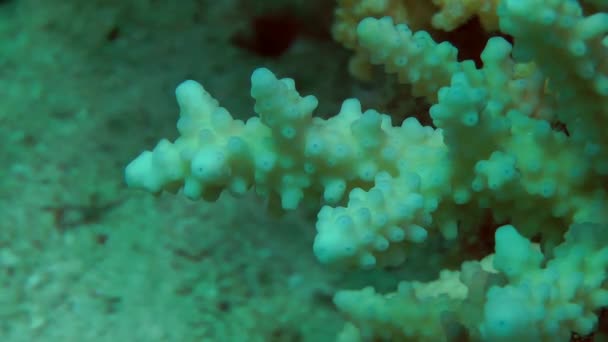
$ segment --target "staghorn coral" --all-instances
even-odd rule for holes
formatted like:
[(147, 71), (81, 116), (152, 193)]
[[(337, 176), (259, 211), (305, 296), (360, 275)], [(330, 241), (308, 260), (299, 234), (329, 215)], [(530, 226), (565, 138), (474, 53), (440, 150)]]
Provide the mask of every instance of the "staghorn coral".
[(334, 301), (351, 321), (339, 338), (346, 341), (378, 339), (396, 341), (426, 340), (543, 341), (567, 340), (572, 334), (587, 335), (596, 331), (599, 310), (607, 306), (608, 221), (606, 185), (608, 180), (608, 137), (603, 133), (608, 120), (608, 13), (586, 13), (576, 0), (502, 0), (494, 12), (501, 32), (514, 37), (515, 45), (500, 37), (490, 38), (482, 54), (483, 67), (479, 68), (471, 61), (458, 62), (456, 49), (447, 42), (437, 44), (426, 31), (415, 31), (391, 18), (364, 18), (357, 24), (355, 41), (363, 56), (413, 87), (414, 93), (433, 103), (430, 112), (435, 128), (425, 127), (412, 117), (396, 127), (388, 115), (372, 110), (363, 111), (357, 99), (346, 100), (338, 114), (326, 120), (312, 116), (318, 102), (314, 96), (300, 96), (292, 79), (278, 79), (267, 68), (254, 71), (251, 90), (257, 115), (246, 122), (235, 120), (200, 84), (187, 80), (175, 91), (180, 108), (179, 137), (174, 143), (163, 139), (153, 151), (145, 151), (126, 167), (127, 184), (153, 192), (181, 190), (188, 198), (214, 200), (224, 189), (238, 196), (251, 188), (270, 199), (270, 206), (292, 210), (302, 204), (319, 208), (314, 253), (322, 263), (365, 268), (401, 265), (415, 247), (440, 240), (479, 239), (483, 216), (490, 210), (494, 222), (503, 225), (496, 230), (494, 252), (474, 261), (465, 248), (457, 249), (462, 265), (458, 270), (444, 269), (437, 280), (429, 282), (403, 281), (395, 293), (379, 294), (372, 288), (338, 292)]
[(366, 51), (358, 46), (358, 42), (356, 30), (358, 23), (362, 20), (369, 17), (378, 18), (390, 16), (395, 23), (405, 23), (413, 30), (430, 30), (453, 31), (464, 25), (475, 17), (479, 18), (481, 25), (486, 32), (497, 31), (498, 25), (496, 10), (500, 0), (485, 1), (481, 0), (438, 0), (428, 1), (406, 0), (339, 0), (335, 13), (335, 21), (332, 28), (333, 38), (349, 49), (355, 50), (349, 64), (349, 69), (352, 75), (363, 80), (368, 80), (372, 78), (372, 71)]

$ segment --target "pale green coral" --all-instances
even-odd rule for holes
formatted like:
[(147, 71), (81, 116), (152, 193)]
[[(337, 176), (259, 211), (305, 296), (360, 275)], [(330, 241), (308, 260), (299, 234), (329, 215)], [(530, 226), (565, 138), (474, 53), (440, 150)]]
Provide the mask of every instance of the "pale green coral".
[[(448, 43), (437, 44), (426, 32), (412, 32), (406, 24), (395, 25), (391, 18), (367, 18), (358, 23), (357, 34), (359, 51), (412, 87), (415, 93), (434, 103), (429, 111), (436, 128), (423, 127), (413, 117), (395, 126), (388, 115), (372, 110), (363, 111), (357, 99), (345, 100), (339, 113), (328, 120), (312, 117), (318, 101), (312, 96), (300, 96), (292, 79), (278, 79), (267, 69), (257, 69), (252, 76), (252, 91), (258, 116), (243, 122), (232, 118), (197, 82), (187, 81), (178, 87), (177, 96), (181, 111), (178, 126), (181, 136), (173, 143), (164, 140), (151, 152), (144, 152), (126, 168), (127, 183), (154, 192), (180, 189), (191, 198), (215, 199), (223, 189), (239, 195), (251, 187), (270, 199), (270, 206), (293, 209), (302, 203), (319, 208), (314, 252), (321, 262), (345, 266), (375, 267), (402, 264), (413, 244), (443, 240), (453, 243), (481, 239), (479, 225), (489, 210), (495, 222), (512, 224), (497, 229), (495, 251), (480, 261), (464, 262), (458, 271), (444, 270), (435, 282), (404, 281), (396, 293), (383, 295), (370, 288), (338, 293), (335, 303), (352, 321), (341, 338), (442, 341), (452, 339), (545, 341), (564, 340), (570, 333), (589, 334), (597, 327), (597, 311), (608, 304), (605, 281), (608, 262), (606, 244), (608, 164), (608, 140), (603, 132), (608, 122), (608, 13), (595, 13), (586, 17), (577, 1), (564, 0), (536, 1), (502, 0), (496, 12), (502, 32), (514, 36), (515, 47), (502, 38), (491, 38), (482, 54), (483, 68), (476, 68), (472, 61), (457, 62), (455, 48)], [(463, 260), (470, 258), (465, 247), (455, 253)]]

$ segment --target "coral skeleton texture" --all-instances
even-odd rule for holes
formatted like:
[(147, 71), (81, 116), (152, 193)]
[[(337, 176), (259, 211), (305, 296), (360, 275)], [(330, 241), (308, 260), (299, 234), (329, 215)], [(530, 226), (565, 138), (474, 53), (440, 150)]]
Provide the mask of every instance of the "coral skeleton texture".
[[(379, 65), (429, 103), (433, 127), (425, 127), (412, 117), (395, 123), (389, 114), (363, 108), (357, 99), (345, 99), (340, 112), (326, 120), (313, 115), (318, 99), (299, 94), (292, 78), (279, 79), (266, 68), (253, 71), (251, 91), (257, 116), (245, 121), (235, 120), (197, 81), (185, 81), (175, 90), (180, 110), (177, 141), (161, 140), (153, 150), (144, 152), (126, 167), (126, 179), (129, 186), (154, 192), (179, 191), (191, 199), (215, 200), (223, 190), (238, 196), (253, 188), (276, 209), (292, 210), (302, 205), (318, 208), (314, 253), (320, 262), (345, 267), (369, 268), (428, 262), (414, 259), (413, 249), (439, 241), (451, 241), (461, 266), (455, 269), (445, 268), (433, 282), (403, 281), (394, 293), (378, 293), (372, 288), (338, 291), (333, 301), (350, 321), (338, 338), (344, 341), (446, 341), (462, 339), (485, 341), (568, 341), (573, 335), (586, 336), (598, 331), (600, 310), (608, 306), (608, 212), (607, 208), (608, 154), (608, 4), (600, 1), (534, 0), (473, 1), (469, 0), (340, 0), (333, 36), (370, 65)], [(474, 16), (479, 16), (484, 30), (496, 30), (513, 38), (513, 43), (499, 36), (490, 38), (481, 54), (481, 68), (472, 61), (458, 61), (458, 49), (448, 42), (436, 42), (424, 28), (452, 30)], [(494, 226), (492, 247), (481, 259), (462, 244), (484, 244), (480, 230), (490, 212)]]

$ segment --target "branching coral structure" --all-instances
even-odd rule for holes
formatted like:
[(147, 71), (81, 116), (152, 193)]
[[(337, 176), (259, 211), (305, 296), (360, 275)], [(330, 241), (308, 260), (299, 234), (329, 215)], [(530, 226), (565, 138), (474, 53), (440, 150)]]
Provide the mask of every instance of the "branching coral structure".
[(318, 104), (314, 96), (300, 96), (291, 78), (279, 79), (264, 67), (253, 71), (251, 91), (257, 115), (244, 122), (233, 118), (197, 81), (185, 81), (175, 90), (181, 114), (177, 125), (180, 135), (174, 142), (162, 139), (152, 151), (145, 151), (126, 167), (127, 185), (153, 192), (180, 191), (189, 198), (214, 201), (223, 190), (238, 196), (253, 188), (276, 208), (290, 210), (302, 205), (318, 208), (314, 253), (320, 262), (339, 266), (369, 268), (401, 265), (409, 256), (412, 248), (437, 239), (456, 242), (464, 236), (474, 240), (488, 210), (500, 227), (496, 228), (494, 250), (476, 261), (463, 249), (455, 252), (463, 262), (458, 269), (445, 269), (431, 282), (403, 281), (395, 292), (381, 295), (372, 288), (337, 292), (334, 303), (351, 320), (340, 335), (340, 340), (447, 341), (461, 338), (484, 341), (567, 341), (573, 334), (588, 335), (597, 331), (600, 310), (608, 306), (608, 213), (607, 209), (608, 155), (608, 15), (597, 0), (593, 12), (585, 11), (579, 2), (570, 0), (506, 0), (490, 2), (500, 31), (514, 37), (514, 45), (500, 37), (490, 38), (481, 56), (483, 66), (479, 68), (471, 61), (457, 61), (457, 49), (447, 42), (436, 43), (426, 31), (414, 31), (405, 23), (396, 24), (391, 17), (366, 17), (357, 24), (352, 40), (371, 64), (383, 65), (387, 73), (395, 73), (401, 82), (412, 86), (413, 94), (429, 101), (434, 127), (425, 127), (412, 117), (394, 124), (390, 116), (372, 109), (364, 110), (357, 99), (347, 99), (338, 114), (326, 120), (312, 115)]

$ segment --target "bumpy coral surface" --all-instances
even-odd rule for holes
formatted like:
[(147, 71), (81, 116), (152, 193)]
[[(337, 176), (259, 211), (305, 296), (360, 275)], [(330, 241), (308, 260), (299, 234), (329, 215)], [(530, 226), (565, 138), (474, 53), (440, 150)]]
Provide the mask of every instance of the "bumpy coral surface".
[[(142, 153), (126, 169), (127, 184), (153, 192), (181, 190), (188, 198), (214, 200), (224, 189), (236, 195), (253, 188), (276, 208), (293, 209), (302, 204), (319, 208), (314, 252), (321, 263), (367, 268), (402, 265), (414, 247), (437, 241), (482, 240), (480, 230), (488, 211), (495, 226), (493, 251), (477, 261), (467, 248), (456, 246), (454, 253), (462, 262), (460, 269), (445, 269), (434, 282), (403, 281), (395, 293), (381, 294), (370, 288), (338, 292), (334, 301), (351, 321), (339, 338), (343, 340), (438, 341), (462, 338), (487, 341), (545, 341), (568, 340), (574, 333), (582, 337), (597, 331), (599, 311), (608, 305), (605, 270), (608, 266), (607, 227), (608, 135), (603, 133), (608, 123), (608, 15), (605, 3), (564, 0), (509, 0), (480, 2), (433, 1), (441, 10), (433, 15), (429, 7), (413, 6), (414, 1), (340, 1), (335, 34), (370, 64), (383, 66), (430, 103), (434, 127), (424, 127), (413, 117), (396, 124), (389, 115), (362, 108), (357, 99), (346, 99), (339, 114), (326, 120), (312, 116), (318, 102), (314, 96), (300, 96), (292, 79), (278, 79), (267, 68), (254, 71), (251, 90), (258, 116), (244, 122), (234, 119), (200, 84), (186, 80), (176, 91), (180, 110), (177, 141), (162, 140), (154, 150)], [(514, 45), (500, 37), (490, 38), (481, 56), (483, 67), (477, 68), (473, 61), (457, 61), (458, 50), (448, 42), (435, 42), (428, 33), (409, 26), (407, 9), (426, 12), (432, 25), (452, 28), (474, 14), (481, 15), (485, 26), (513, 37)], [(394, 13), (398, 17), (373, 17)]]

